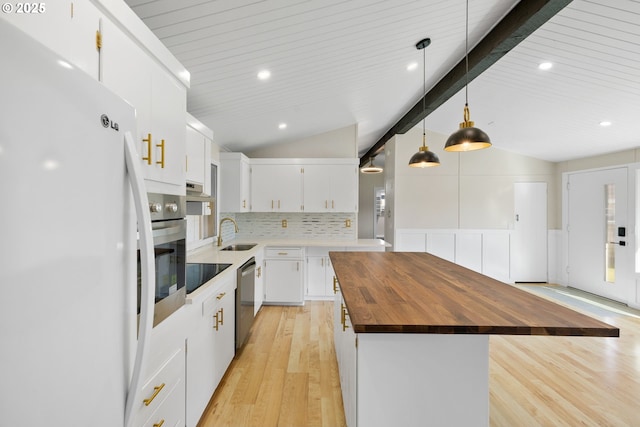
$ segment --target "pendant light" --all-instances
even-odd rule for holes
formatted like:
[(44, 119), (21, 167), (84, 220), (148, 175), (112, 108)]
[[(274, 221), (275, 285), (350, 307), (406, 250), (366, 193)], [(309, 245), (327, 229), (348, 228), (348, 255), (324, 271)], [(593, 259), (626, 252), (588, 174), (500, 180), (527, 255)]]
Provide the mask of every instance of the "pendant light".
[[(409, 162), (409, 167), (423, 168), (437, 166), (441, 165), (438, 156), (434, 153), (428, 150), (426, 143), (426, 137), (425, 124), (426, 114), (423, 120), (423, 136), (422, 145), (419, 149), (419, 151), (412, 156)], [(416, 48), (423, 51), (423, 112), (426, 111), (425, 103), (426, 87), (426, 53), (425, 48), (430, 45), (431, 41), (430, 38), (426, 38), (416, 43)]]
[(484, 132), (474, 126), (474, 122), (470, 120), (468, 102), (468, 29), (469, 1), (466, 1), (466, 23), (465, 30), (466, 34), (465, 43), (465, 59), (466, 71), (465, 76), (466, 80), (465, 85), (465, 103), (463, 121), (460, 125), (460, 129), (450, 135), (445, 144), (444, 150), (450, 152), (471, 151), (490, 147), (492, 145), (488, 135)]
[(375, 156), (373, 156), (369, 158), (369, 164), (364, 166), (360, 169), (360, 172), (366, 174), (375, 174), (383, 172), (383, 168), (378, 166), (375, 166), (373, 163), (374, 158), (375, 160)]

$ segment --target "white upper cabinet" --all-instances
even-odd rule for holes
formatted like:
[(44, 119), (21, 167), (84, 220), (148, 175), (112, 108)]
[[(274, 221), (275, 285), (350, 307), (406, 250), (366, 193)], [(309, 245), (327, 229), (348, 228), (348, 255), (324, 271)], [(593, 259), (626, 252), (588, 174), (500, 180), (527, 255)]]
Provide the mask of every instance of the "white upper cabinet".
[(357, 166), (350, 164), (315, 164), (311, 165), (304, 165), (303, 183), (304, 207), (304, 212), (357, 212), (358, 208), (358, 170)]
[(302, 179), (301, 166), (294, 164), (256, 164), (252, 163), (251, 170), (251, 210), (255, 212), (302, 212)]
[(211, 195), (211, 163), (212, 141), (213, 133), (195, 118), (187, 113), (186, 140), (186, 156), (185, 165), (187, 182), (202, 185), (203, 190), (203, 194)]
[(99, 75), (99, 51), (97, 47), (96, 34), (100, 27), (103, 16), (94, 5), (87, 1), (78, 2), (60, 0), (53, 2), (25, 3), (6, 3), (12, 5), (14, 9), (19, 7), (31, 11), (28, 13), (4, 13), (0, 15), (0, 19), (5, 19), (69, 61), (73, 65), (85, 71), (97, 80)]
[(221, 212), (248, 212), (250, 209), (251, 180), (250, 173), (250, 163), (248, 158), (240, 153), (230, 153), (220, 152), (221, 171), (220, 180), (221, 181), (220, 208)]
[(185, 194), (185, 149), (186, 130), (185, 125), (186, 101), (186, 87), (145, 53), (139, 45), (132, 40), (110, 21), (104, 20), (102, 24), (102, 82), (136, 108), (136, 120), (137, 130), (135, 139), (148, 191), (153, 192), (173, 194)]

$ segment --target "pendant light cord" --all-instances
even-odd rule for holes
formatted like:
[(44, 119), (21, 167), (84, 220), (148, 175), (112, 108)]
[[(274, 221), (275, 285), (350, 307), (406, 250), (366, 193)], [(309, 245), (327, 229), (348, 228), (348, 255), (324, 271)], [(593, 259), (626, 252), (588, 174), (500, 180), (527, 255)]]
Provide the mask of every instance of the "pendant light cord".
[[(423, 108), (423, 114), (425, 114), (426, 110), (425, 100), (426, 94), (426, 48), (427, 47), (423, 48), (423, 96), (422, 100)], [(425, 128), (426, 115), (424, 115), (423, 118), (422, 122), (423, 126), (423, 146), (426, 146), (426, 126)]]
[(465, 35), (465, 105), (468, 106), (468, 72), (469, 74), (468, 65), (468, 37), (469, 29), (468, 31), (469, 23), (469, 0), (466, 0), (466, 12)]

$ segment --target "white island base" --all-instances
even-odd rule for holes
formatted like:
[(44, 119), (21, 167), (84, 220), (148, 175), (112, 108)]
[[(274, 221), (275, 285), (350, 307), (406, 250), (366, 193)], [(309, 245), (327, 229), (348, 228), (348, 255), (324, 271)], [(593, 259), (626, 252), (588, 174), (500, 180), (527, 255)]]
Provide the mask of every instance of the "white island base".
[(357, 334), (357, 348), (355, 335), (351, 329), (337, 332), (347, 335), (337, 347), (345, 411), (348, 427), (428, 426), (439, 427), (485, 427), (489, 425), (489, 335), (462, 335), (367, 333)]

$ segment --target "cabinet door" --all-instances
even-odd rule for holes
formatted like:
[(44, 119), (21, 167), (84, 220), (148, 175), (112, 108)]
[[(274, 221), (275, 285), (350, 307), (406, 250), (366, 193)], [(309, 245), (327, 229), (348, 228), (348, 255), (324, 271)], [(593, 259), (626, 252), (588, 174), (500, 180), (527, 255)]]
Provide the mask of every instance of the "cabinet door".
[(328, 173), (330, 178), (331, 194), (331, 211), (336, 212), (358, 212), (358, 168), (352, 165), (331, 165), (328, 169)]
[(193, 183), (204, 184), (205, 180), (205, 137), (194, 129), (187, 125), (186, 130), (186, 160), (185, 164), (186, 172), (186, 180)]
[(290, 165), (264, 164), (262, 165), (252, 165), (251, 170), (251, 210), (258, 212), (300, 212), (302, 209), (302, 177), (301, 168), (296, 165)]
[(309, 297), (325, 296), (326, 280), (326, 263), (328, 258), (323, 256), (307, 256), (307, 267), (306, 271), (307, 277), (306, 295)]
[(292, 304), (298, 304), (303, 302), (303, 288), (302, 277), (303, 271), (301, 265), (302, 261), (296, 260), (266, 260), (265, 265), (265, 302)]
[(303, 186), (304, 212), (326, 212), (331, 210), (331, 201), (332, 199), (330, 181), (330, 172), (327, 165), (304, 165)]
[(235, 353), (235, 290), (231, 287), (227, 287), (223, 294), (219, 294), (218, 316), (216, 320), (218, 324), (217, 330), (215, 330), (214, 345), (215, 381), (216, 388), (231, 362)]
[(240, 153), (220, 153), (221, 167), (221, 174), (220, 183), (221, 187), (220, 202), (220, 208), (222, 212), (248, 212), (250, 209), (250, 191), (251, 185), (250, 178), (251, 170), (249, 160)]
[(186, 109), (186, 88), (172, 76), (171, 76), (154, 63), (151, 69), (151, 98), (152, 130), (155, 135), (154, 151), (155, 169), (151, 179), (167, 184), (171, 184), (183, 188), (185, 181), (185, 173), (184, 162), (186, 151), (185, 147), (186, 131), (184, 120)]

